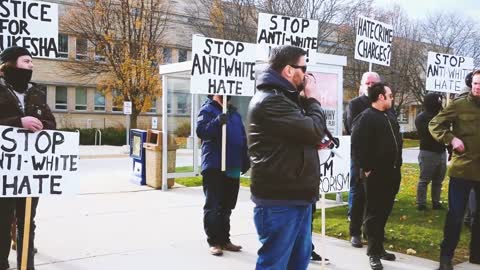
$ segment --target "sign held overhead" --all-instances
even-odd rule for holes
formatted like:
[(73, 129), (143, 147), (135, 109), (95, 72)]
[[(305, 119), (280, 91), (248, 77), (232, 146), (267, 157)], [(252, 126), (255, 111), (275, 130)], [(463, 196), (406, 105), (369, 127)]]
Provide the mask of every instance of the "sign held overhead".
[(391, 48), (393, 40), (393, 26), (363, 16), (359, 16), (356, 31), (355, 59), (385, 66), (390, 66), (391, 56)]
[(465, 84), (465, 78), (468, 73), (473, 70), (474, 66), (473, 58), (453, 55), (433, 52), (428, 52), (427, 74), (426, 79), (426, 90), (433, 91), (451, 93), (460, 93), (466, 85)]
[(34, 57), (51, 58), (56, 58), (58, 51), (57, 47), (58, 33), (58, 4), (46, 2), (27, 0), (2, 0), (0, 3), (0, 51), (12, 46), (18, 46), (26, 48)]
[(192, 47), (191, 93), (200, 94), (219, 95), (253, 96), (255, 89), (255, 44), (209, 38), (193, 35)]
[(257, 42), (258, 46), (257, 59), (264, 62), (268, 61), (270, 54), (272, 48), (284, 45), (291, 45), (303, 48), (307, 51), (307, 63), (309, 60), (309, 56), (316, 52), (318, 48), (318, 21), (292, 17), (262, 13), (259, 13), (258, 21)]

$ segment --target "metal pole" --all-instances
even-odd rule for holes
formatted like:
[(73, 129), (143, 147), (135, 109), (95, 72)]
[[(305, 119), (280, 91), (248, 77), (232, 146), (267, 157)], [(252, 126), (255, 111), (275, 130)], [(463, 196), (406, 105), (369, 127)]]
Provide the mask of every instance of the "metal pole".
[(168, 163), (167, 156), (168, 152), (167, 137), (168, 133), (167, 126), (168, 125), (167, 118), (167, 106), (168, 90), (167, 77), (163, 75), (162, 78), (162, 135), (162, 191), (168, 191), (168, 177), (167, 173), (168, 167), (167, 161)]
[[(226, 124), (222, 125), (222, 144), (221, 169), (222, 171), (226, 171), (226, 135), (227, 137), (226, 130)], [(227, 112), (227, 95), (224, 95), (223, 98), (223, 113), (226, 114)]]
[(372, 70), (372, 64), (373, 63), (369, 62), (369, 72), (373, 71)]

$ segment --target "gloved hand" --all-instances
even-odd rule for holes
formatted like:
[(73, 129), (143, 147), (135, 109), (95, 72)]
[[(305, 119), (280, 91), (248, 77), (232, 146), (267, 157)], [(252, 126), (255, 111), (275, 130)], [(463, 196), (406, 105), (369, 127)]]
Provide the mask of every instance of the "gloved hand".
[(221, 126), (222, 125), (223, 125), (227, 123), (228, 118), (226, 114), (222, 113), (223, 114), (218, 115), (218, 120)]

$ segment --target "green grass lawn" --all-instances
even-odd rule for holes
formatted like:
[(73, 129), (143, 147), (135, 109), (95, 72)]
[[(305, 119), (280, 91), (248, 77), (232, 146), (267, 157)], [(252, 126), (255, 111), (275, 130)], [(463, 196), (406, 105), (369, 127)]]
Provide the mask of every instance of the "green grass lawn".
[[(404, 164), (402, 167), (402, 179), (401, 188), (399, 193), (392, 213), (388, 221), (386, 228), (386, 239), (385, 248), (402, 253), (407, 253), (407, 249), (412, 249), (416, 251), (415, 256), (426, 258), (434, 260), (438, 260), (440, 250), (439, 245), (443, 237), (443, 227), (446, 214), (446, 210), (442, 211), (430, 209), (424, 212), (417, 211), (415, 202), (416, 196), (416, 186), (418, 181), (419, 169), (418, 164)], [(327, 235), (345, 240), (349, 240), (349, 236), (347, 216), (347, 206), (327, 209), (326, 216), (326, 231)], [(470, 232), (464, 228), (462, 231), (461, 239), (455, 253), (454, 262), (463, 262), (468, 260), (468, 250), (470, 236)], [(201, 176), (194, 177), (178, 178), (175, 181), (180, 184), (187, 186), (201, 186), (202, 183)], [(314, 228), (314, 232), (321, 233), (321, 212), (319, 209), (315, 215)], [(445, 206), (447, 205), (447, 194), (448, 181), (445, 181), (442, 196)], [(241, 186), (249, 187), (250, 182), (248, 178), (241, 178)], [(177, 172), (182, 171), (192, 171), (191, 167), (186, 167), (182, 168), (177, 168)], [(335, 199), (335, 194), (329, 194), (325, 197), (329, 199)], [(348, 193), (344, 192), (342, 195), (344, 201), (347, 201)]]
[[(392, 213), (388, 221), (386, 228), (386, 239), (385, 248), (394, 251), (403, 253), (407, 253), (407, 249), (412, 249), (416, 251), (416, 256), (434, 260), (438, 260), (440, 250), (439, 245), (443, 237), (443, 227), (446, 214), (446, 210), (441, 211), (437, 210), (434, 211), (430, 209), (424, 212), (417, 211), (415, 202), (416, 194), (416, 185), (418, 180), (419, 168), (417, 164), (404, 164), (402, 167), (402, 180), (401, 189), (399, 193)], [(347, 206), (328, 209), (326, 212), (326, 234), (335, 237), (342, 239), (349, 240), (348, 222), (346, 217), (347, 211)], [(454, 260), (456, 262), (463, 262), (468, 260), (468, 249), (470, 236), (470, 232), (464, 228), (462, 231), (461, 239), (457, 248)], [(317, 211), (314, 223), (314, 232), (321, 232), (321, 211)], [(447, 191), (448, 181), (445, 181), (442, 193), (442, 198), (446, 207)]]
[(405, 139), (404, 137), (403, 142), (403, 148), (419, 147), (419, 140), (409, 139)]

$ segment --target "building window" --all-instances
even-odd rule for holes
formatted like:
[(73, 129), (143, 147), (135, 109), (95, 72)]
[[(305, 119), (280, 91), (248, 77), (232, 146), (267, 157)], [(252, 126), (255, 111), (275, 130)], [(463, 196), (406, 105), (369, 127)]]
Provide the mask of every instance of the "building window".
[(55, 93), (55, 109), (58, 110), (67, 110), (67, 96), (68, 90), (67, 92), (67, 87), (61, 86), (56, 86)]
[(156, 113), (157, 111), (156, 107), (157, 101), (157, 97), (152, 97), (151, 100), (151, 105), (149, 109), (146, 111), (149, 113)]
[(75, 106), (75, 110), (79, 111), (83, 111), (87, 110), (87, 89), (82, 87), (77, 87), (76, 89)]
[(115, 89), (113, 90), (112, 91), (112, 112), (123, 112), (123, 96), (119, 90)]
[(177, 110), (176, 114), (182, 115), (186, 115), (188, 112), (188, 94), (183, 93), (179, 93), (178, 95), (177, 93)]
[(86, 39), (81, 38), (77, 38), (76, 41), (76, 59), (79, 60), (86, 60), (88, 56), (88, 43)]
[(105, 47), (103, 45), (99, 44), (97, 44), (97, 46), (95, 48), (95, 61), (100, 62), (105, 62), (106, 59), (105, 54)]
[(406, 109), (402, 108), (401, 107), (400, 112), (397, 118), (397, 119), (399, 123), (408, 124), (408, 111)]
[(97, 111), (105, 111), (105, 95), (99, 91), (98, 90), (95, 92), (94, 103), (94, 110)]
[(58, 38), (58, 58), (68, 58), (68, 35), (66, 34), (59, 33)]
[(163, 48), (163, 62), (166, 63), (172, 63), (172, 49), (170, 48)]
[(178, 52), (178, 62), (183, 62), (187, 61), (187, 50), (183, 49), (179, 49)]

